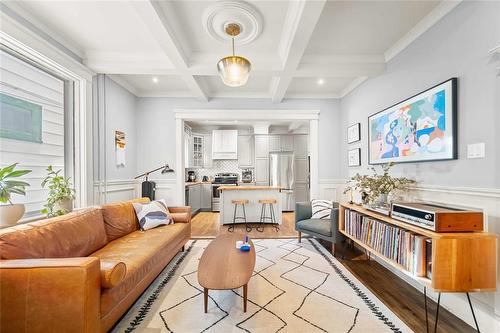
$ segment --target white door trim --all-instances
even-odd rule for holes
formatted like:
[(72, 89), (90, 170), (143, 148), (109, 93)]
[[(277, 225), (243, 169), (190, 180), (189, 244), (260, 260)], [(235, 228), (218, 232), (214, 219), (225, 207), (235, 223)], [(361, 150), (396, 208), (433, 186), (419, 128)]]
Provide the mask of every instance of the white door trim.
[(184, 166), (184, 125), (185, 121), (207, 120), (257, 120), (261, 121), (284, 120), (305, 120), (310, 122), (309, 145), (311, 165), (310, 185), (310, 197), (314, 198), (318, 196), (319, 192), (319, 119), (320, 110), (268, 109), (175, 109), (176, 128), (176, 187), (175, 196), (177, 205), (184, 205), (185, 185)]

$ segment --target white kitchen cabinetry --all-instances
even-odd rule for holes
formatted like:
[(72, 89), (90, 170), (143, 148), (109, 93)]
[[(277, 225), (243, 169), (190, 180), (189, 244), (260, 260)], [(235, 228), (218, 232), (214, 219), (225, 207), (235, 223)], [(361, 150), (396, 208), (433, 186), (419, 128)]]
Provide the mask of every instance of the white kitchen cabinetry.
[(269, 156), (269, 137), (266, 135), (256, 135), (255, 138), (255, 158), (257, 159), (264, 158), (268, 158)]
[(295, 182), (302, 183), (309, 181), (308, 180), (308, 160), (306, 159), (296, 159), (294, 160), (295, 166), (294, 170), (295, 176), (294, 174)]
[(197, 168), (203, 167), (204, 165), (204, 137), (201, 135), (194, 134), (192, 137), (192, 167)]
[(191, 206), (192, 212), (193, 215), (197, 213), (200, 210), (201, 206), (201, 186), (198, 184), (194, 185), (191, 185), (187, 188), (189, 188), (189, 206)]
[(294, 135), (293, 140), (293, 149), (295, 156), (295, 158), (307, 158), (308, 154), (308, 139), (307, 135)]
[(205, 134), (203, 137), (204, 152), (203, 159), (203, 167), (205, 168), (209, 168), (213, 166), (212, 153), (212, 135)]
[(238, 146), (237, 150), (238, 160), (238, 168), (247, 168), (254, 167), (254, 152), (255, 148), (254, 143), (254, 137), (249, 135), (239, 135), (238, 138)]
[(201, 209), (204, 210), (209, 211), (211, 210), (212, 200), (212, 185), (210, 184), (203, 184), (199, 185), (196, 185), (201, 187)]
[(296, 184), (293, 192), (295, 201), (298, 202), (305, 202), (309, 201), (309, 189), (307, 184)]
[(269, 185), (269, 162), (268, 158), (262, 159), (263, 158), (259, 158), (255, 160), (255, 181), (258, 183), (265, 183), (265, 185)]
[(292, 135), (282, 135), (280, 138), (280, 145), (281, 151), (286, 152), (290, 152), (294, 150), (293, 148), (294, 146), (294, 136)]
[(212, 159), (237, 159), (238, 135), (237, 136), (238, 130), (214, 130), (212, 133)]
[(269, 151), (272, 152), (277, 152), (281, 151), (280, 140), (280, 136), (276, 135), (271, 135), (273, 136), (269, 136)]

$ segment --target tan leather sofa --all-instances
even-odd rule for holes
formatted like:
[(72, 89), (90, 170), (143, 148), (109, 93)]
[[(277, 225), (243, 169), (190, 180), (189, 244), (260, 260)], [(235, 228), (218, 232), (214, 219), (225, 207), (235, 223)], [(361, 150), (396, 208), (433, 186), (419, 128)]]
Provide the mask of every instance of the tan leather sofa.
[[(132, 201), (81, 210), (59, 217), (16, 226), (0, 230), (0, 332), (106, 332), (113, 326), (177, 253), (183, 249), (191, 234), (191, 207), (169, 208), (176, 223), (142, 232), (139, 228)], [(147, 197), (137, 201), (148, 202)]]

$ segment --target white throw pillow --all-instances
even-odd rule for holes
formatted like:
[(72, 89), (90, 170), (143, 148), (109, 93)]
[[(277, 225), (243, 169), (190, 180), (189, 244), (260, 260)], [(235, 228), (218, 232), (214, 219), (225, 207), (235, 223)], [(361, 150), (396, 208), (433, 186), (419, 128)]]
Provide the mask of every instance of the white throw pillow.
[(311, 202), (312, 214), (311, 218), (314, 219), (330, 219), (331, 211), (333, 207), (333, 202), (328, 200), (313, 199)]
[(163, 225), (173, 224), (173, 219), (170, 214), (167, 206), (164, 200), (162, 199), (143, 204), (141, 203), (132, 203), (139, 221), (140, 229), (144, 231)]

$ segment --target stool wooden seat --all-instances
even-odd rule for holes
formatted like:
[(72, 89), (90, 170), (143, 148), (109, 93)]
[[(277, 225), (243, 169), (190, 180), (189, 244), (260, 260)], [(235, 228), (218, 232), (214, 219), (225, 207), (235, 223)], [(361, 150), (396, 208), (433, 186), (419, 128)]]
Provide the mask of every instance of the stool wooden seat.
[(262, 199), (258, 201), (261, 204), (276, 204), (277, 202), (277, 200), (275, 199)]
[[(246, 231), (249, 232), (253, 229), (252, 228), (248, 223), (246, 216), (246, 214), (245, 205), (249, 203), (249, 199), (234, 199), (236, 200), (231, 200), (231, 202), (234, 206), (233, 219), (232, 223), (228, 228), (228, 232), (233, 232), (237, 220), (241, 220), (245, 222)], [(242, 216), (237, 216), (238, 207), (241, 206), (243, 214)]]
[(232, 200), (231, 203), (237, 205), (241, 205), (248, 204), (249, 202), (249, 200), (243, 199), (239, 199), (237, 200)]

